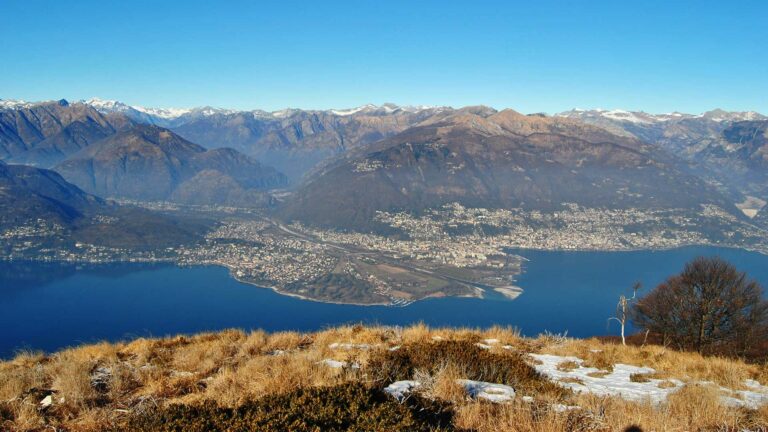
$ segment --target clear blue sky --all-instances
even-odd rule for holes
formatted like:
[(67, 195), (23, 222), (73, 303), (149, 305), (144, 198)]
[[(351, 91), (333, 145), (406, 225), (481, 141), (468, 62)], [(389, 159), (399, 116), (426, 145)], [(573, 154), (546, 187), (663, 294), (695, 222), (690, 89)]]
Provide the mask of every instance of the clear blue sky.
[(458, 106), (478, 104), (513, 108), (525, 112), (555, 112), (575, 107), (627, 108), (657, 112), (680, 111), (699, 112), (716, 107), (732, 110), (756, 110), (768, 113), (768, 1), (455, 1), (236, 1), (0, 0), (0, 98), (34, 100), (87, 98), (95, 96), (149, 106), (186, 106), (209, 105), (242, 109), (339, 108), (383, 102)]

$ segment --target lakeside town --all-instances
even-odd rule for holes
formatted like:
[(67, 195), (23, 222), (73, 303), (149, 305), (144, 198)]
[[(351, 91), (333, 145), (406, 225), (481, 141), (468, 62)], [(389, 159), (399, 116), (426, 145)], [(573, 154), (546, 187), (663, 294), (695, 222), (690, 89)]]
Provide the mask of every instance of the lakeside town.
[[(514, 285), (515, 277), (520, 273), (522, 258), (513, 252), (518, 249), (615, 251), (645, 249), (664, 249), (690, 245), (706, 245), (735, 247), (768, 253), (768, 232), (736, 218), (714, 206), (707, 206), (697, 213), (671, 210), (597, 209), (568, 204), (556, 212), (470, 208), (453, 203), (417, 216), (407, 213), (378, 212), (375, 221), (396, 231), (394, 235), (336, 231), (294, 223), (286, 225), (269, 217), (232, 208), (194, 208), (196, 212), (215, 213), (220, 222), (197, 244), (159, 250), (139, 251), (80, 243), (68, 244), (62, 227), (41, 220), (0, 233), (6, 259), (23, 259), (96, 263), (119, 262), (170, 262), (182, 265), (217, 265), (226, 267), (239, 280), (300, 297), (323, 301), (346, 303), (403, 305), (422, 298), (447, 295), (484, 296), (491, 289), (513, 298), (521, 292)], [(146, 204), (167, 211), (188, 211), (192, 209), (160, 203)]]

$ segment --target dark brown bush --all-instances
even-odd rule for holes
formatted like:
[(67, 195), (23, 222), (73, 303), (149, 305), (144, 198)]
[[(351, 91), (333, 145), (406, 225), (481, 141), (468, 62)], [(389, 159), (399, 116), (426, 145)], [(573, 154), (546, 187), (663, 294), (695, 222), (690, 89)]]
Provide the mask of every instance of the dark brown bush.
[(193, 405), (173, 405), (142, 416), (133, 418), (123, 430), (139, 432), (158, 432), (279, 431), (330, 431), (427, 431), (454, 430), (451, 424), (453, 414), (447, 405), (414, 397), (401, 404), (381, 391), (358, 383), (348, 383), (339, 386), (302, 389), (286, 394), (268, 396), (235, 408), (220, 407), (215, 402)]
[(406, 345), (395, 351), (387, 351), (381, 350), (374, 353), (368, 363), (368, 373), (383, 386), (398, 380), (412, 379), (415, 371), (419, 370), (435, 374), (443, 367), (449, 365), (455, 367), (468, 379), (511, 385), (516, 390), (530, 395), (542, 393), (546, 393), (556, 396), (566, 396), (568, 391), (549, 381), (526, 362), (523, 354), (516, 352), (497, 354), (481, 348), (469, 341), (437, 341)]
[(768, 334), (768, 302), (762, 299), (762, 289), (758, 283), (748, 279), (745, 273), (739, 271), (731, 264), (719, 258), (709, 258), (699, 257), (688, 263), (680, 274), (669, 278), (635, 304), (633, 309), (633, 321), (638, 328), (660, 336), (664, 344), (670, 344), (680, 349), (693, 350), (707, 354), (730, 354), (743, 355), (753, 350)]

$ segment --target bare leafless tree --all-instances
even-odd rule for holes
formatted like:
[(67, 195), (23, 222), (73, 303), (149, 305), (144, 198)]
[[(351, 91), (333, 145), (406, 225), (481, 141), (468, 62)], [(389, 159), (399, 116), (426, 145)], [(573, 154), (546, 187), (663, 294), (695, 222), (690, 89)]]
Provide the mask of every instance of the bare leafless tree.
[(739, 271), (731, 264), (718, 257), (711, 258), (699, 257), (688, 263), (680, 274), (669, 278), (650, 293), (637, 301), (633, 307), (633, 322), (637, 327), (661, 336), (665, 345), (670, 344), (682, 349), (691, 349), (703, 353), (744, 353), (766, 334), (768, 318), (768, 304), (762, 297), (762, 289), (758, 283), (748, 279), (745, 273)]
[(617, 321), (620, 325), (622, 345), (626, 345), (625, 332), (625, 328), (630, 312), (629, 306), (632, 301), (636, 299), (637, 293), (641, 287), (641, 283), (637, 282), (633, 285), (633, 294), (631, 298), (627, 298), (625, 295), (621, 295), (617, 304), (616, 315), (608, 319), (609, 322), (613, 320)]

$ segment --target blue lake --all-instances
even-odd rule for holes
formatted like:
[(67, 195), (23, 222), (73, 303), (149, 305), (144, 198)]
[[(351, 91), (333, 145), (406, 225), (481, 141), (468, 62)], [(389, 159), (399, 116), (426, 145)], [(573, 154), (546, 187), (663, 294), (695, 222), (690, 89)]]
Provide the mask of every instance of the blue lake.
[(547, 330), (581, 337), (618, 333), (617, 326), (607, 327), (607, 318), (613, 314), (618, 296), (629, 291), (634, 281), (642, 281), (646, 292), (668, 276), (679, 271), (685, 262), (698, 255), (718, 255), (730, 261), (764, 286), (768, 286), (768, 256), (740, 250), (705, 247), (690, 247), (664, 251), (612, 252), (572, 252), (514, 251), (528, 259), (516, 283), (526, 291), (514, 301), (452, 298), (424, 300), (405, 307), (335, 305), (295, 299), (236, 281), (222, 267), (198, 267), (184, 268), (168, 265), (126, 264), (89, 266), (37, 263), (0, 263), (0, 358), (6, 358), (23, 348), (49, 351), (81, 343), (195, 332), (228, 328), (311, 331), (338, 324), (359, 322), (392, 325), (405, 325), (422, 322), (432, 326), (488, 327), (494, 325), (516, 326), (526, 335), (534, 335)]

